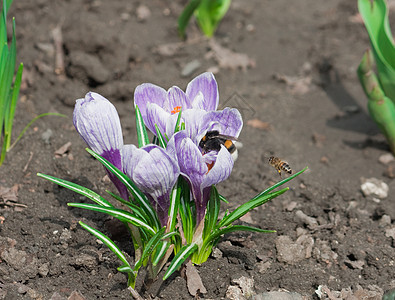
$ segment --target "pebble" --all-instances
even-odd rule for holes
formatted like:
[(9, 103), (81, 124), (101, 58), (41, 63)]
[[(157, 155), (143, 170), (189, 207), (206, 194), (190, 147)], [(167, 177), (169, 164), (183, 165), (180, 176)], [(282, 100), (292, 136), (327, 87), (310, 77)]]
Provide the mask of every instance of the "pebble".
[(378, 160), (380, 161), (379, 162), (385, 165), (386, 165), (391, 162), (395, 160), (395, 158), (392, 153), (388, 153), (381, 155)]
[(46, 145), (50, 144), (50, 140), (53, 135), (53, 131), (51, 129), (47, 129), (46, 131), (41, 134), (41, 138)]
[(376, 178), (368, 178), (370, 179), (361, 178), (362, 186), (361, 184), (361, 189), (365, 197), (371, 195), (375, 196), (381, 199), (387, 198), (389, 189), (388, 185), (384, 182)]
[(254, 279), (243, 276), (241, 278), (235, 279), (232, 280), (232, 284), (238, 285), (241, 290), (244, 297), (249, 298), (254, 294), (253, 287), (254, 289)]
[(200, 61), (196, 59), (190, 62), (185, 65), (181, 72), (181, 76), (183, 77), (187, 77), (193, 74), (201, 65)]
[(274, 291), (272, 292), (265, 292), (261, 294), (256, 295), (251, 298), (254, 300), (301, 300), (305, 299), (303, 296), (295, 292), (286, 292)]
[(151, 15), (151, 11), (150, 10), (147, 6), (143, 5), (139, 5), (136, 10), (136, 13), (138, 21), (143, 22), (147, 20)]
[(306, 249), (304, 245), (293, 242), (289, 236), (279, 236), (276, 240), (277, 257), (278, 261), (290, 264), (294, 264), (301, 261), (306, 258), (307, 252), (306, 254)]

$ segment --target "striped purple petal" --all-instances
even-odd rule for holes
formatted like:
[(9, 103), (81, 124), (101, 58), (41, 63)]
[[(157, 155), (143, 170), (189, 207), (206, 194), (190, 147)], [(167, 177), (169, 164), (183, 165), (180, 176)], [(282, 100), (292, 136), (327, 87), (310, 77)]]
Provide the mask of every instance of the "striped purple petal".
[(165, 149), (155, 145), (148, 145), (139, 149), (132, 145), (125, 145), (122, 150), (123, 165), (124, 169), (123, 170), (132, 180), (136, 185), (150, 200), (152, 205), (156, 211), (162, 226), (167, 225), (168, 211), (170, 203), (170, 194), (180, 174), (179, 167), (176, 160), (167, 153)]
[[(123, 147), (123, 139), (121, 126), (119, 117), (115, 107), (105, 98), (99, 94), (92, 92), (88, 92), (85, 97), (77, 100), (75, 106), (73, 114), (73, 122), (76, 129), (81, 136), (91, 149), (115, 165), (118, 169), (122, 170), (122, 165), (120, 149)], [(128, 193), (126, 188), (112, 173), (107, 172), (110, 178), (119, 191), (122, 198), (128, 199)]]

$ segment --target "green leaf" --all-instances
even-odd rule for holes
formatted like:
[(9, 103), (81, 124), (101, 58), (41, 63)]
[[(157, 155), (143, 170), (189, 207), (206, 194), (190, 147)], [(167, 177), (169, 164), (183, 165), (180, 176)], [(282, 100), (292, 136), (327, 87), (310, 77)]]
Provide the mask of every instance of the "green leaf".
[(229, 200), (228, 202), (225, 197), (221, 195), (219, 195), (219, 199), (224, 202), (228, 204), (229, 204)]
[(177, 219), (178, 210), (180, 203), (181, 194), (182, 190), (182, 187), (179, 180), (178, 180), (177, 184), (173, 189), (170, 196), (170, 205), (168, 211), (168, 230), (169, 232), (173, 231), (176, 225)]
[(218, 218), (220, 207), (220, 200), (218, 192), (214, 184), (211, 188), (210, 197), (208, 202), (206, 211), (204, 228), (203, 233), (203, 239), (210, 234), (215, 227)]
[(202, 2), (195, 12), (196, 17), (199, 25), (204, 34), (209, 37), (212, 37), (219, 23), (225, 15), (231, 3), (231, 0), (203, 0)]
[(166, 241), (162, 243), (160, 248), (156, 251), (153, 258), (152, 259), (152, 264), (153, 266), (157, 266), (166, 253), (169, 248), (170, 248), (171, 244), (171, 243)]
[(179, 126), (183, 124), (180, 124), (181, 120), (182, 112), (182, 108), (181, 108), (178, 115), (175, 127), (174, 132), (175, 133), (181, 130), (184, 130)]
[(149, 144), (149, 140), (145, 125), (141, 115), (141, 113), (137, 105), (135, 106), (136, 114), (136, 124), (137, 134), (138, 144), (139, 148), (140, 148), (148, 144)]
[(6, 148), (7, 152), (11, 145), (12, 128), (16, 107), (17, 102), (19, 94), (22, 77), (23, 67), (23, 66), (22, 62), (19, 66), (15, 79), (14, 86), (12, 90), (11, 102), (10, 103), (9, 110), (7, 115), (7, 119), (5, 123), (4, 133), (6, 146)]
[(79, 223), (82, 227), (93, 235), (104, 243), (122, 262), (124, 264), (118, 268), (118, 271), (127, 273), (131, 276), (134, 282), (136, 277), (137, 273), (133, 272), (133, 271), (130, 265), (125, 256), (115, 243), (107, 236), (99, 231), (80, 221)]
[(145, 213), (140, 207), (136, 205), (131, 202), (125, 200), (121, 197), (111, 192), (106, 190), (106, 192), (112, 196), (115, 199), (126, 206), (130, 209), (131, 209), (133, 213), (134, 213), (143, 220), (145, 220), (147, 223), (149, 218), (148, 217)]
[(199, 6), (201, 2), (201, 0), (191, 0), (186, 6), (181, 14), (178, 19), (178, 27), (179, 33), (182, 38), (185, 38), (185, 31), (191, 17), (195, 11)]
[(304, 172), (309, 168), (307, 167), (305, 167), (305, 168), (298, 172), (278, 182), (267, 189), (260, 193), (251, 200), (253, 200), (262, 196), (270, 192), (280, 186), (284, 184), (298, 176)]
[(166, 227), (163, 227), (154, 235), (150, 238), (148, 242), (145, 246), (141, 257), (135, 264), (134, 270), (137, 271), (142, 265), (144, 261), (148, 258), (158, 245), (160, 243), (166, 229)]
[(147, 198), (135, 185), (128, 176), (127, 176), (107, 160), (96, 153), (92, 150), (86, 147), (86, 151), (94, 157), (105, 167), (119, 179), (128, 189), (132, 194), (134, 198), (149, 218), (150, 222), (150, 225), (156, 227), (154, 228), (160, 229), (161, 227), (156, 213), (149, 202)]
[(377, 0), (373, 1), (369, 0), (358, 0), (358, 8), (361, 15), (364, 20), (366, 28), (368, 32), (373, 52), (376, 62), (378, 72), (378, 76), (382, 87), (387, 97), (388, 97), (393, 101), (395, 101), (395, 47), (390, 28), (388, 17), (388, 11), (385, 0)]
[(157, 125), (158, 124), (155, 124), (155, 128), (156, 130), (157, 136), (156, 136), (159, 142), (159, 144), (162, 148), (166, 148), (167, 147), (167, 143), (165, 139), (159, 129)]
[(166, 272), (162, 280), (166, 280), (172, 273), (176, 271), (187, 258), (194, 252), (198, 250), (198, 246), (195, 243), (191, 243), (193, 244), (186, 245), (180, 249), (180, 251), (176, 254)]
[(48, 175), (40, 173), (37, 173), (37, 176), (43, 178), (68, 189), (86, 197), (98, 204), (98, 205), (106, 207), (113, 207), (113, 205), (105, 199), (96, 193), (89, 189), (79, 185), (66, 180), (61, 179)]
[(195, 226), (195, 210), (193, 201), (191, 201), (190, 196), (190, 190), (188, 184), (181, 175), (179, 178), (179, 183), (181, 187), (182, 194), (181, 194), (179, 210), (183, 232), (186, 240), (189, 244), (192, 240)]
[(240, 218), (248, 212), (253, 209), (282, 194), (288, 190), (290, 188), (283, 188), (285, 189), (268, 194), (263, 195), (259, 197), (251, 199), (251, 200), (243, 204), (236, 209), (228, 215), (222, 219), (218, 225), (218, 227), (225, 227), (229, 225)]
[(86, 209), (104, 213), (114, 217), (121, 221), (130, 223), (135, 226), (140, 228), (152, 236), (156, 233), (154, 229), (141, 219), (132, 215), (132, 214), (124, 210), (119, 209), (100, 206), (98, 205), (82, 203), (67, 203), (68, 206)]

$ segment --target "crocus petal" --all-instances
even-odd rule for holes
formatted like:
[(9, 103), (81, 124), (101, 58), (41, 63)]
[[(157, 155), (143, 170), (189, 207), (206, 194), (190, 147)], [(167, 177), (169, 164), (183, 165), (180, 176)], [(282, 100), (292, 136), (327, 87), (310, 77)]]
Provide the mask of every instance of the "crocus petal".
[(226, 108), (221, 111), (217, 111), (207, 112), (203, 117), (199, 126), (199, 132), (196, 137), (201, 139), (205, 135), (207, 131), (211, 131), (215, 130), (224, 135), (237, 138), (239, 135), (243, 126), (242, 118), (240, 113), (237, 109), (231, 108)]
[(182, 107), (183, 112), (184, 111), (192, 106), (188, 103), (188, 99), (184, 91), (182, 91), (179, 87), (175, 86), (174, 86), (169, 89), (167, 93), (168, 103), (170, 109), (170, 113), (174, 114), (174, 113), (178, 112)]
[(123, 146), (123, 139), (120, 121), (118, 114), (114, 106), (105, 98), (97, 93), (88, 92), (85, 97), (76, 101), (76, 103), (73, 115), (73, 122), (76, 129), (91, 149), (101, 155), (105, 152), (110, 152), (119, 149)]
[[(168, 210), (170, 203), (170, 193), (176, 182), (180, 173), (177, 161), (166, 152), (166, 150), (156, 145), (148, 145), (139, 149), (131, 145), (129, 145), (124, 147), (122, 151), (123, 155), (123, 159), (124, 171), (142, 192), (147, 195), (156, 211), (163, 227), (167, 224)], [(132, 157), (131, 159), (126, 155), (130, 153)]]
[[(147, 123), (147, 105), (150, 103), (154, 103), (166, 111), (169, 111), (169, 107), (167, 101), (167, 94), (166, 90), (156, 85), (149, 83), (144, 83), (138, 86), (137, 86), (134, 92), (134, 102), (135, 106), (138, 106), (145, 124)], [(155, 124), (155, 121), (151, 122)], [(155, 133), (155, 128), (153, 132)], [(151, 128), (150, 129), (152, 132)]]
[(203, 109), (204, 111), (205, 106), (203, 93), (200, 90), (193, 100), (192, 104), (192, 108), (197, 109)]
[(209, 189), (204, 189), (203, 183), (208, 172), (210, 174), (207, 164), (198, 147), (187, 135), (183, 130), (175, 134), (169, 142), (166, 149), (171, 153), (174, 153), (177, 157), (178, 164), (180, 168), (181, 173), (189, 183), (195, 203), (196, 211), (196, 221), (198, 225), (205, 215), (209, 192), (208, 194)]
[(192, 104), (200, 91), (203, 95), (204, 99), (204, 109), (207, 111), (212, 111), (217, 109), (219, 100), (219, 96), (217, 83), (213, 74), (209, 72), (206, 72), (194, 78), (187, 86), (186, 93)]
[(166, 131), (166, 123), (168, 119), (171, 115), (166, 111), (158, 105), (154, 103), (149, 103), (147, 104), (146, 113), (146, 118), (145, 120), (143, 119), (146, 126), (155, 136), (156, 134), (155, 124), (157, 125), (161, 133), (164, 134)]
[[(81, 136), (91, 149), (115, 165), (118, 169), (122, 170), (122, 162), (120, 150), (123, 146), (123, 139), (120, 121), (118, 114), (114, 106), (105, 98), (97, 93), (88, 92), (85, 97), (76, 101), (76, 103), (73, 115), (73, 122), (76, 129)], [(107, 173), (112, 181), (119, 191), (122, 198), (126, 200), (128, 199), (128, 192), (126, 188), (112, 173), (107, 171)]]
[(208, 187), (212, 185), (216, 184), (225, 180), (230, 176), (234, 163), (234, 161), (231, 155), (225, 146), (221, 146), (221, 150), (218, 153), (217, 158), (214, 165), (205, 177), (202, 183), (202, 188)]

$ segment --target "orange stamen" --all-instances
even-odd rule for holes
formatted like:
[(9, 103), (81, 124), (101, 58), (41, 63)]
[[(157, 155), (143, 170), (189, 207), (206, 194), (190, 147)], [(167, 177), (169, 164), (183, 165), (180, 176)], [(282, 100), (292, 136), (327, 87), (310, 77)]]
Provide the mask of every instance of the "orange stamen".
[(207, 164), (208, 170), (206, 174), (213, 168), (214, 164), (214, 162), (209, 163)]
[(175, 106), (171, 112), (171, 114), (174, 114), (180, 112), (181, 108), (181, 106), (176, 106), (176, 108)]

